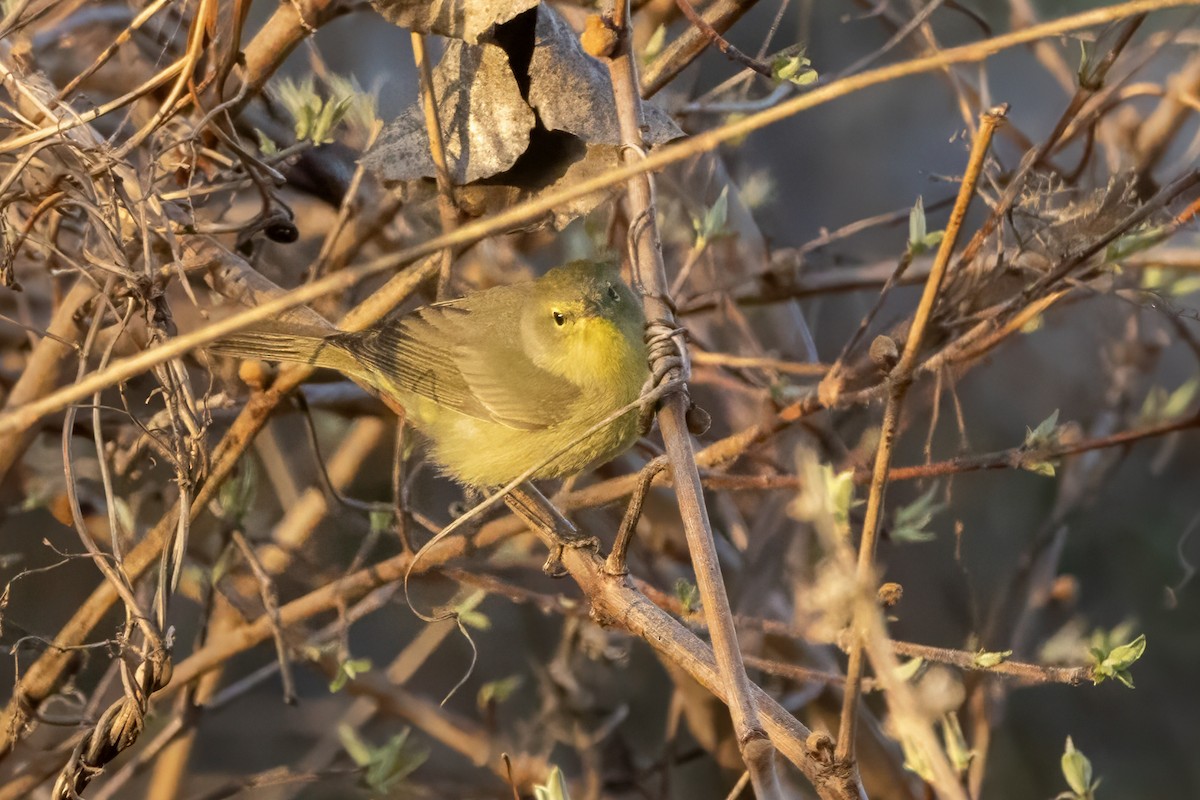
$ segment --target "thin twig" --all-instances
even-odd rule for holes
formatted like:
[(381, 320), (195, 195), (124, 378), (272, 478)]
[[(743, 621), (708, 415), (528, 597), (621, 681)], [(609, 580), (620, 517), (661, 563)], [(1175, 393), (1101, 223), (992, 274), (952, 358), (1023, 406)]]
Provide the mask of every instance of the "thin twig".
[[(890, 389), (877, 451), (859, 548), (856, 580), (863, 586), (874, 580), (874, 556), (889, 468), (904, 399), (912, 380), (926, 329), (945, 274), (986, 157), (994, 130), (1005, 118), (1007, 107), (998, 107), (982, 114), (979, 132), (975, 139), (957, 199), (912, 323), (899, 361), (889, 376)], [(839, 762), (848, 762), (852, 757), (858, 698), (863, 666), (862, 633), (856, 624), (856, 636), (850, 650), (835, 756)]]
[[(674, 479), (679, 508), (705, 613), (710, 616), (710, 632), (714, 654), (732, 717), (735, 737), (758, 798), (783, 797), (774, 766), (774, 749), (761, 724), (741, 655), (714, 543), (686, 417), (690, 403), (685, 389), (670, 393), (659, 402), (658, 420)], [(626, 204), (632, 227), (629, 234), (635, 284), (642, 290), (647, 320), (668, 331), (675, 326), (655, 217), (654, 186), (649, 174), (630, 179), (626, 188)], [(628, 164), (637, 163), (643, 154), (642, 115), (636, 68), (629, 45), (628, 0), (615, 0), (611, 23), (617, 35), (617, 48), (608, 59), (623, 147), (623, 160)], [(651, 363), (652, 373), (664, 372), (666, 381), (686, 377), (686, 354), (682, 340), (676, 339), (682, 363), (670, 369)]]
[[(431, 157), (435, 167), (435, 176), (438, 193), (438, 208), (442, 234), (446, 234), (455, 229), (459, 221), (459, 215), (453, 194), (453, 185), (447, 162), (443, 134), (438, 113), (432, 67), (429, 61), (424, 34), (413, 30), (411, 37), (414, 59), (418, 71), (420, 87), (420, 96)], [(437, 292), (437, 298), (441, 300), (446, 298), (451, 276), (453, 248), (446, 248), (442, 253)]]
[(725, 55), (732, 60), (753, 71), (768, 78), (773, 78), (771, 67), (747, 55), (730, 43), (699, 14), (688, 0), (676, 0), (676, 5), (687, 19), (714, 45)]
[[(1147, 11), (1200, 4), (1200, 0), (1132, 0), (1126, 3), (1100, 8), (914, 60), (859, 74), (818, 88), (779, 105), (662, 148), (612, 170), (516, 205), (485, 219), (465, 223), (456, 230), (302, 286), (275, 301), (240, 313), (113, 364), (109, 369), (89, 374), (85, 381), (15, 411), (0, 414), (0, 434), (28, 426), (42, 416), (52, 413), (101, 389), (135, 376), (155, 365), (322, 296), (354, 286), (371, 275), (392, 270), (448, 247), (468, 243), (536, 220), (562, 204), (712, 150), (725, 141), (738, 138), (803, 111), (866, 88), (954, 64), (979, 61), (1005, 49)], [(6, 71), (0, 58), (0, 80), (8, 80), (13, 73)]]
[[(647, 67), (642, 77), (641, 96), (647, 100), (664, 87), (705, 51), (711, 39), (695, 26), (689, 26), (658, 55)], [(717, 0), (707, 6), (702, 13), (704, 19), (712, 29), (720, 33), (725, 32), (756, 4), (758, 0)]]

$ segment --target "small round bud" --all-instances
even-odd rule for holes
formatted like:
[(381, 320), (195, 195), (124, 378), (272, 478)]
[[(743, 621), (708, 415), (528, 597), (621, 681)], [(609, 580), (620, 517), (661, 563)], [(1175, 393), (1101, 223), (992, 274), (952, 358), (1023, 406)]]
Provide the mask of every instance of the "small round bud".
[(1079, 584), (1077, 579), (1072, 575), (1064, 574), (1056, 577), (1053, 582), (1050, 589), (1049, 596), (1052, 601), (1061, 604), (1074, 604), (1079, 595)]
[(711, 417), (709, 413), (694, 403), (691, 403), (686, 413), (685, 419), (689, 432), (694, 435), (698, 436), (702, 435), (708, 431), (711, 425)]
[(269, 382), (270, 374), (270, 369), (264, 362), (253, 359), (241, 361), (238, 370), (239, 379), (253, 390), (258, 391), (265, 389)]
[(585, 52), (596, 58), (607, 58), (615, 52), (618, 42), (618, 34), (612, 25), (611, 21), (600, 15), (591, 15), (586, 18), (583, 32), (580, 38), (581, 44)]
[(896, 343), (891, 337), (884, 335), (878, 335), (872, 342), (869, 349), (870, 358), (882, 371), (889, 372), (895, 367), (899, 360), (900, 356)]
[(888, 608), (893, 607), (899, 603), (903, 595), (903, 588), (899, 583), (893, 582), (886, 582), (879, 587), (877, 594), (878, 600), (883, 607)]

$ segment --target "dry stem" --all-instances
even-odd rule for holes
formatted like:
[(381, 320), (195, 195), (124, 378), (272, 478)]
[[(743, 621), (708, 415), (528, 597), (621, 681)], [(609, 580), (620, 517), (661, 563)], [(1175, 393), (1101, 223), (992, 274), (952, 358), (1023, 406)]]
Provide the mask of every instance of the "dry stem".
[[(994, 130), (1003, 121), (1007, 108), (999, 107), (983, 114), (956, 202), (908, 334), (903, 353), (888, 379), (890, 387), (859, 546), (856, 581), (866, 590), (874, 578), (874, 556), (890, 462), (904, 399), (913, 377), (923, 338), (948, 265), (985, 160)], [(852, 757), (857, 707), (863, 663), (861, 620), (856, 620), (856, 636), (850, 650), (847, 677), (835, 754), (838, 761), (847, 763)]]

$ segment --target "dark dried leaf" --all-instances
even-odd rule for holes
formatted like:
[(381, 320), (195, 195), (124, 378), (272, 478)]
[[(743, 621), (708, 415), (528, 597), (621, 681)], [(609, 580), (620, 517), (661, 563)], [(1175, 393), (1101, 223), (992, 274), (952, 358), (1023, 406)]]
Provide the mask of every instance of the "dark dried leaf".
[[(557, 12), (546, 4), (538, 8), (534, 50), (529, 70), (530, 84), (529, 99), (545, 128), (572, 133), (590, 144), (617, 145), (621, 142), (612, 85), (608, 70), (603, 64), (583, 51), (576, 33)], [(648, 145), (660, 144), (684, 135), (669, 115), (653, 105), (644, 104), (645, 126), (643, 134)]]
[(538, 0), (371, 0), (374, 6), (384, 18), (397, 25), (421, 33), (431, 33), (476, 44), (489, 40), (490, 34), (497, 25), (505, 23), (538, 4)]
[[(534, 114), (522, 97), (504, 50), (494, 45), (469, 45), (457, 40), (450, 42), (444, 55), (434, 72), (434, 88), (451, 181), (460, 185), (492, 176), (509, 169), (526, 150), (535, 120)], [(416, 104), (386, 126), (377, 143), (364, 157), (363, 164), (384, 181), (405, 181), (435, 175), (422, 108)]]

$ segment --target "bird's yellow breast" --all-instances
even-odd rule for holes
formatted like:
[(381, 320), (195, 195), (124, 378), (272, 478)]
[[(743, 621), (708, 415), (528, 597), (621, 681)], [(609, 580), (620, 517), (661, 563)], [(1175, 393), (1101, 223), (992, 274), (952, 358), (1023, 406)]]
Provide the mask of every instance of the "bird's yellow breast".
[[(642, 341), (629, 339), (607, 318), (591, 317), (579, 322), (544, 367), (581, 389), (577, 398), (556, 424), (532, 430), (512, 428), (494, 421), (471, 417), (428, 403), (420, 407), (417, 418), (432, 440), (434, 460), (445, 466), (445, 471), (464, 483), (479, 486), (500, 486), (544, 461), (571, 442), (566, 451), (536, 469), (531, 478), (550, 478), (573, 474), (594, 464), (606, 461), (628, 448), (638, 436), (638, 413), (635, 408), (593, 434), (582, 436), (583, 432), (637, 398), (648, 373)], [(528, 391), (536, 393), (537, 387), (531, 386)]]

